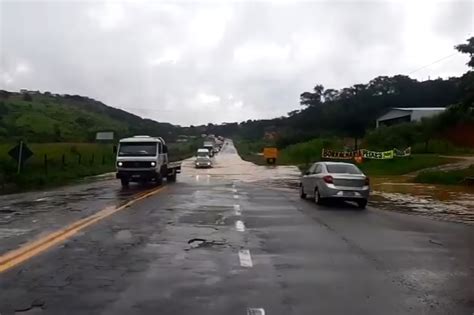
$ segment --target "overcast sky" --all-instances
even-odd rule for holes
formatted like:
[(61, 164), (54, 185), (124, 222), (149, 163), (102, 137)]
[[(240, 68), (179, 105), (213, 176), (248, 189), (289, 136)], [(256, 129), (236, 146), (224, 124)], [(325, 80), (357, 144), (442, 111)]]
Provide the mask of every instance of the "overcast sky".
[[(339, 88), (366, 82), (379, 75), (409, 74), (416, 79), (457, 76), (467, 71), (467, 57), (455, 52), (453, 46), (474, 35), (474, 1), (332, 1), (119, 1), (0, 1), (0, 88), (10, 90), (26, 89), (85, 95), (145, 117), (183, 125), (225, 122), (277, 117), (298, 108), (299, 94), (319, 83), (328, 88)], [(447, 56), (443, 61), (428, 65)]]

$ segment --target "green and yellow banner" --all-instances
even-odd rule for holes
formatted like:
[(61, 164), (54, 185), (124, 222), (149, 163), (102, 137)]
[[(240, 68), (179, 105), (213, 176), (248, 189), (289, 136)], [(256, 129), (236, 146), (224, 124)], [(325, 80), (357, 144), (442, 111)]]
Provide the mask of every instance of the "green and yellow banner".
[(406, 148), (405, 150), (401, 150), (395, 149), (394, 150), (395, 157), (406, 157), (411, 155), (411, 147)]
[(353, 151), (337, 151), (325, 149), (322, 150), (322, 158), (331, 159), (338, 159), (349, 160), (353, 159), (357, 157), (361, 157), (365, 159), (392, 159), (395, 157), (406, 157), (411, 155), (411, 147), (406, 148), (408, 149), (402, 150), (394, 149), (386, 151), (372, 151), (364, 149), (357, 150)]
[(362, 151), (362, 155), (364, 159), (393, 159), (394, 155), (394, 150), (385, 151), (381, 152), (365, 150), (359, 150)]

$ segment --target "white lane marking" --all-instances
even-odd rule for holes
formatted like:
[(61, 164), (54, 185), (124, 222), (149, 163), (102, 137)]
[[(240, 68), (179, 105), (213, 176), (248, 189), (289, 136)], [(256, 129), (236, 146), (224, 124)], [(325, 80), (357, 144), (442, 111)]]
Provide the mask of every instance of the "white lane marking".
[(244, 232), (245, 231), (245, 227), (244, 223), (240, 220), (237, 220), (235, 223), (236, 230), (240, 232)]
[(232, 191), (234, 192), (232, 193), (237, 193), (237, 189), (234, 188)]
[(239, 255), (240, 265), (243, 267), (253, 267), (252, 259), (251, 258), (250, 251), (248, 250), (239, 250)]
[(239, 199), (239, 196), (237, 195), (232, 196), (235, 198), (233, 199)]
[(235, 215), (240, 216), (241, 214), (241, 210), (240, 205), (236, 205), (238, 204), (234, 205), (234, 207)]
[(262, 308), (248, 308), (247, 311), (247, 315), (265, 315), (265, 310)]

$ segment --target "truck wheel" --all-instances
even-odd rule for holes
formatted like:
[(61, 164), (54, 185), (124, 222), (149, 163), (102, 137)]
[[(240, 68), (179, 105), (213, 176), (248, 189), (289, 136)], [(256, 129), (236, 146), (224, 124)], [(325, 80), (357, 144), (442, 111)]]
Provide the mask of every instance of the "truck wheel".
[(175, 172), (174, 174), (170, 175), (167, 176), (167, 180), (168, 182), (172, 182), (176, 181), (177, 176)]
[(362, 200), (357, 201), (358, 208), (362, 210), (366, 208), (367, 204), (368, 201), (366, 199), (362, 199)]
[(128, 188), (129, 186), (129, 180), (126, 178), (121, 178), (121, 184), (123, 188)]

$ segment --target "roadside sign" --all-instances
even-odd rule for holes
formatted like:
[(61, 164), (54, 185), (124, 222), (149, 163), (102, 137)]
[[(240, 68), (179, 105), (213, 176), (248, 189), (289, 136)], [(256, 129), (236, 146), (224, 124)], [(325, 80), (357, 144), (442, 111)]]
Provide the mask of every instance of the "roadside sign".
[(97, 132), (96, 135), (96, 140), (99, 141), (109, 141), (114, 140), (114, 132), (112, 131), (103, 131), (101, 132)]
[(22, 140), (20, 143), (10, 150), (8, 153), (13, 159), (17, 161), (18, 167), (17, 173), (20, 173), (22, 165), (22, 164), (32, 156), (33, 156), (33, 152), (28, 148), (26, 144), (24, 144)]

